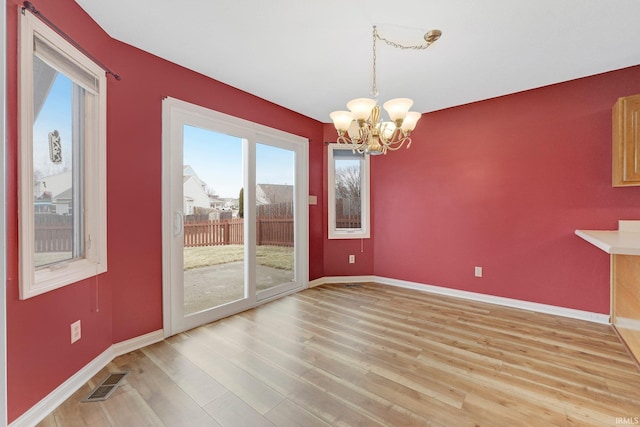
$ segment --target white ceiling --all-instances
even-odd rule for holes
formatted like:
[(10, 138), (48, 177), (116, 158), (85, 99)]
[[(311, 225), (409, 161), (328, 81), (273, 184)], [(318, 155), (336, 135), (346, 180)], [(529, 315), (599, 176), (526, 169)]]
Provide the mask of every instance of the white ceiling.
[(371, 89), (372, 49), (372, 26), (376, 25), (381, 36), (406, 44), (420, 44), (425, 31), (437, 28), (443, 32), (442, 38), (427, 50), (399, 50), (378, 41), (378, 85), (381, 102), (394, 97), (409, 97), (415, 100), (414, 111), (427, 112), (639, 64), (640, 60), (640, 0), (431, 0), (270, 0), (76, 0), (112, 37), (245, 91), (323, 122), (330, 122), (328, 115), (332, 110), (343, 110), (347, 101), (357, 97), (368, 97)]

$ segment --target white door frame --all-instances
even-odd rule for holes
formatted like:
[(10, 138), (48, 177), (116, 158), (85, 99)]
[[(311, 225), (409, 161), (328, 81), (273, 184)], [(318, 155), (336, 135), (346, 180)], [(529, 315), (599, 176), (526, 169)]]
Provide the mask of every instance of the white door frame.
[[(183, 227), (181, 215), (177, 211), (178, 204), (182, 207), (182, 181), (175, 180), (176, 160), (182, 158), (182, 146), (178, 147), (172, 142), (182, 139), (183, 125), (187, 124), (228, 134), (244, 139), (245, 158), (244, 173), (245, 182), (255, 182), (255, 150), (247, 149), (249, 145), (276, 139), (290, 141), (298, 148), (296, 159), (296, 187), (295, 203), (298, 219), (295, 231), (296, 239), (294, 260), (296, 260), (296, 281), (300, 286), (295, 289), (257, 301), (255, 286), (255, 269), (250, 267), (255, 257), (255, 243), (255, 222), (245, 221), (245, 235), (250, 242), (245, 248), (245, 277), (249, 285), (249, 298), (225, 305), (217, 311), (218, 317), (224, 317), (292, 292), (308, 287), (308, 139), (231, 116), (173, 98), (163, 99), (162, 217), (163, 253), (163, 329), (166, 337), (213, 320), (208, 312), (198, 313), (185, 317), (175, 315), (182, 312), (183, 294), (172, 285), (182, 281), (183, 267), (176, 264), (175, 244), (171, 244), (182, 232)], [(255, 216), (255, 189), (245, 185), (245, 211), (250, 219)]]

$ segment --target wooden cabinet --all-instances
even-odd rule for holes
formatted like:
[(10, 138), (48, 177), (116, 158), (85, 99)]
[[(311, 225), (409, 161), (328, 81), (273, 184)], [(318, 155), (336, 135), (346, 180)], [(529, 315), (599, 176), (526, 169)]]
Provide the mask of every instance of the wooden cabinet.
[(576, 234), (580, 237), (611, 255), (611, 322), (618, 333), (636, 359), (640, 364), (640, 220), (620, 220), (618, 231), (576, 230)]
[(612, 317), (611, 321), (618, 333), (623, 339), (638, 361), (640, 362), (640, 256), (618, 255), (612, 255), (611, 259), (612, 265), (611, 292), (611, 313)]
[(640, 94), (621, 98), (617, 101), (613, 109), (613, 186), (617, 187), (624, 186), (636, 186), (640, 185)]

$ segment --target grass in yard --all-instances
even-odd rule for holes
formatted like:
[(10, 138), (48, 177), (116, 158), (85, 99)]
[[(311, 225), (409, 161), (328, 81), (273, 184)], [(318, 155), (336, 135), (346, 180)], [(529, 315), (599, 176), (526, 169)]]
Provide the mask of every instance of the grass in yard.
[[(195, 247), (184, 248), (184, 270), (244, 260), (244, 247), (241, 245), (225, 245), (223, 246)], [(286, 270), (293, 270), (294, 255), (292, 247), (266, 246), (258, 246), (256, 252), (257, 264), (274, 268)]]

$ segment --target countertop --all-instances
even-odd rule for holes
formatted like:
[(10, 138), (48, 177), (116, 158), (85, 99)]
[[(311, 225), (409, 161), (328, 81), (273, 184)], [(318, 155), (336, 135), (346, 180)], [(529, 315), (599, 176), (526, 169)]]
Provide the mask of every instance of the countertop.
[(610, 254), (625, 255), (635, 255), (640, 256), (640, 221), (622, 220), (619, 223), (619, 229), (614, 231), (596, 230), (576, 230), (575, 234), (604, 251)]

